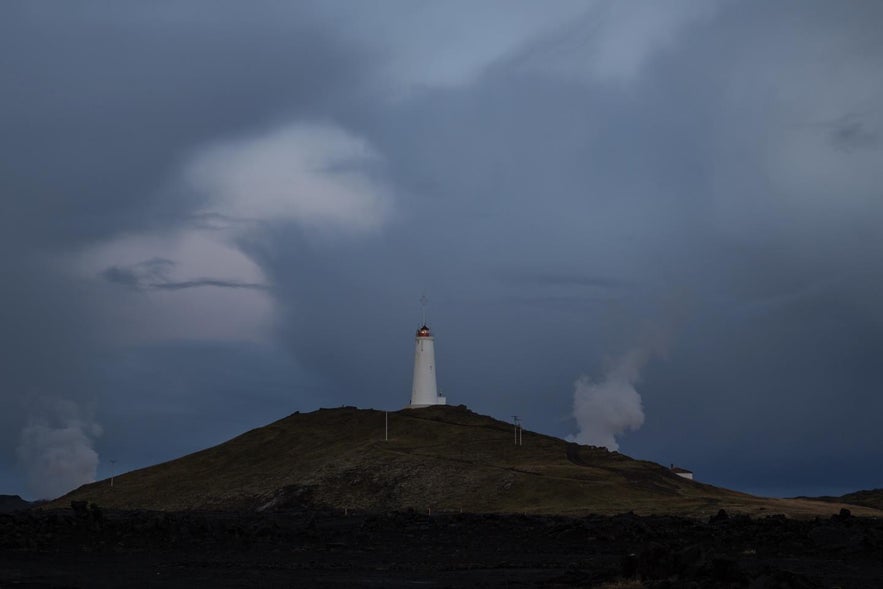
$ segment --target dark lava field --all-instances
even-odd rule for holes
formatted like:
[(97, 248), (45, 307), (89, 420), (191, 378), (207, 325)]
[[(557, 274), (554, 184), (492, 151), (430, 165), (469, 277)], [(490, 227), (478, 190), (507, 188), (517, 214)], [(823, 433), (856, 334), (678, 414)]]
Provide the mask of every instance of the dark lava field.
[(883, 521), (853, 517), (846, 510), (828, 519), (796, 520), (778, 516), (752, 518), (721, 513), (705, 521), (677, 517), (632, 515), (568, 517), (453, 513), (348, 513), (305, 509), (258, 513), (204, 512), (137, 512), (105, 511), (93, 505), (74, 503), (71, 509), (22, 511), (0, 515), (0, 587), (600, 587), (617, 588), (740, 587), (763, 588), (883, 588)]

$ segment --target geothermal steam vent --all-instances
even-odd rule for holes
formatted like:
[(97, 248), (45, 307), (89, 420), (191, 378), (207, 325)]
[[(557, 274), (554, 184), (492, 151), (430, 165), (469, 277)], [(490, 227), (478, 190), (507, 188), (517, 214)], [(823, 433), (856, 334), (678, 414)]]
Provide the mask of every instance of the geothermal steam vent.
[(435, 368), (434, 338), (428, 326), (424, 323), (416, 332), (415, 360), (411, 400), (410, 407), (415, 408), (446, 404), (446, 398), (438, 395)]

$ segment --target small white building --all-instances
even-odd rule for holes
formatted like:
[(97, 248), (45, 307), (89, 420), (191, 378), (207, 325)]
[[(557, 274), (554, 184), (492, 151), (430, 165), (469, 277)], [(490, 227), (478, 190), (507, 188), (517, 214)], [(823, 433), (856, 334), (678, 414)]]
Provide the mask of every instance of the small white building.
[(689, 480), (694, 480), (694, 475), (692, 471), (676, 466), (672, 464), (670, 468), (671, 472), (679, 476)]
[(438, 395), (435, 366), (434, 338), (428, 326), (425, 324), (416, 331), (415, 360), (410, 408), (417, 408), (438, 405), (446, 405), (446, 398)]

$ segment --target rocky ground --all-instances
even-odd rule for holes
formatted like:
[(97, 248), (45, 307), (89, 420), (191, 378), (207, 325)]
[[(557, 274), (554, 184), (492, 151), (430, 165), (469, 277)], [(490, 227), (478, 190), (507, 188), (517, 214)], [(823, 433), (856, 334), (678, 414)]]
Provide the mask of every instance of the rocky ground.
[(858, 588), (883, 586), (883, 521), (853, 517), (846, 512), (831, 518), (799, 521), (779, 516), (752, 518), (721, 513), (707, 521), (670, 517), (608, 516), (566, 517), (440, 513), (346, 513), (301, 509), (270, 513), (140, 512), (110, 512), (78, 502), (69, 510), (32, 510), (0, 515), (0, 587), (192, 587), (196, 586), (425, 587), (825, 587)]

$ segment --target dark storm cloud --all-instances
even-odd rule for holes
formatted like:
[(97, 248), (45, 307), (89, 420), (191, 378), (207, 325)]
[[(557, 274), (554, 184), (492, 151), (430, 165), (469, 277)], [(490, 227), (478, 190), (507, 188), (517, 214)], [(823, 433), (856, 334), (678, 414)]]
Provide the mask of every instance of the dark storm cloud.
[[(877, 461), (872, 422), (883, 406), (874, 392), (883, 375), (876, 360), (883, 346), (879, 331), (865, 317), (827, 295), (776, 310), (748, 315), (707, 311), (699, 315), (665, 360), (653, 363), (645, 376), (644, 399), (648, 419), (645, 427), (628, 440), (637, 453), (653, 456), (659, 461), (687, 456), (720, 485), (749, 486), (755, 492), (775, 492), (800, 485), (809, 493), (822, 493), (850, 487), (856, 480), (873, 475), (857, 466), (862, 461)], [(696, 440), (714, 444), (713, 460), (702, 458), (707, 451), (695, 448)], [(843, 465), (832, 467), (838, 461), (854, 465), (845, 473)]]
[(106, 368), (107, 388), (126, 392), (106, 396), (95, 415), (103, 425), (105, 431), (99, 443), (105, 460), (98, 470), (101, 477), (110, 476), (110, 459), (118, 461), (115, 468), (120, 472), (153, 464), (226, 441), (248, 429), (261, 426), (286, 416), (301, 407), (292, 403), (293, 396), (299, 403), (317, 406), (321, 404), (323, 391), (320, 383), (304, 372), (288, 354), (269, 346), (235, 342), (224, 344), (194, 341), (190, 342), (168, 342), (115, 351)]

